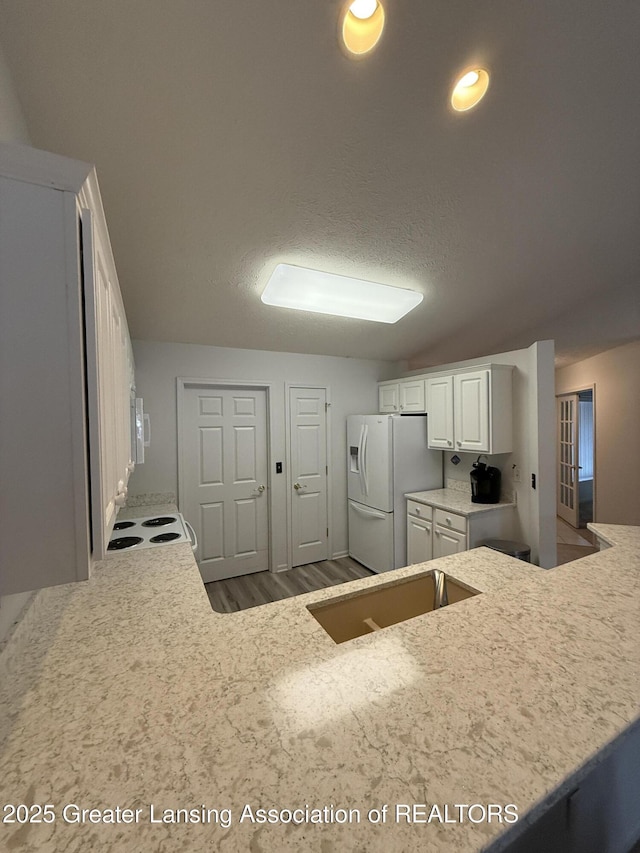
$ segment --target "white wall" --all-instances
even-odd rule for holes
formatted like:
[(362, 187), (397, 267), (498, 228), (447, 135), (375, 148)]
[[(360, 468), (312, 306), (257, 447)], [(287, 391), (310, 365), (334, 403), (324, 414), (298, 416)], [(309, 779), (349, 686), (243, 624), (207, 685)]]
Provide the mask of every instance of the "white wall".
[[(17, 95), (1, 46), (0, 47), (0, 141), (26, 144), (30, 142), (24, 117)], [(30, 596), (30, 592), (0, 597), (0, 644), (13, 625)]]
[[(517, 501), (517, 527), (513, 537), (530, 545), (532, 561), (547, 569), (556, 565), (555, 448), (554, 341), (542, 341), (526, 349), (495, 354), (434, 367), (419, 368), (415, 360), (411, 362), (412, 373), (426, 374), (491, 362), (513, 365), (513, 453), (489, 456), (489, 463), (502, 471), (502, 493), (515, 492)], [(456, 466), (451, 461), (453, 454), (445, 453), (445, 479), (453, 479), (469, 484), (469, 475), (477, 454), (458, 453), (462, 461)], [(521, 474), (521, 483), (513, 483), (512, 465), (517, 465)], [(536, 490), (531, 488), (531, 476), (536, 473)]]
[(1, 45), (0, 47), (0, 141), (30, 144), (26, 123), (13, 81)]
[(272, 523), (275, 568), (281, 569), (287, 566), (287, 526), (286, 509), (287, 487), (285, 429), (285, 383), (328, 386), (330, 395), (332, 510), (330, 526), (333, 555), (344, 554), (348, 551), (346, 472), (346, 415), (377, 411), (377, 379), (387, 379), (397, 371), (397, 365), (391, 362), (155, 342), (133, 341), (136, 370), (136, 394), (144, 398), (144, 405), (151, 418), (152, 442), (146, 453), (145, 464), (137, 468), (130, 479), (129, 490), (131, 495), (168, 492), (177, 493), (177, 443), (176, 378), (232, 380), (240, 382), (271, 383), (272, 445), (274, 451), (273, 462), (283, 461), (285, 468), (281, 476), (271, 471)]
[(594, 385), (595, 439), (595, 520), (602, 523), (640, 525), (640, 452), (639, 448), (640, 420), (640, 341), (635, 341), (565, 367), (556, 371), (556, 394), (562, 394), (582, 390)]

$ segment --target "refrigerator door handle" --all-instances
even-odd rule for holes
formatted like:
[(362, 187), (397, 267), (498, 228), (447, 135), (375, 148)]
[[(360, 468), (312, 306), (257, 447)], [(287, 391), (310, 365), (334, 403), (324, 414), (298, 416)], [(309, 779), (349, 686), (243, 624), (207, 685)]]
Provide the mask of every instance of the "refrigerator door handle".
[(351, 505), (354, 510), (361, 515), (378, 519), (387, 519), (388, 514), (380, 511), (374, 510), (366, 509), (356, 503), (352, 502), (351, 501)]
[(357, 456), (357, 469), (360, 485), (360, 491), (364, 494), (363, 462), (363, 440), (365, 427), (363, 423), (360, 429), (360, 433), (358, 441)]
[(363, 486), (363, 493), (366, 497), (368, 494), (367, 463), (367, 449), (368, 427), (365, 423), (363, 426), (363, 433), (361, 445), (361, 474)]

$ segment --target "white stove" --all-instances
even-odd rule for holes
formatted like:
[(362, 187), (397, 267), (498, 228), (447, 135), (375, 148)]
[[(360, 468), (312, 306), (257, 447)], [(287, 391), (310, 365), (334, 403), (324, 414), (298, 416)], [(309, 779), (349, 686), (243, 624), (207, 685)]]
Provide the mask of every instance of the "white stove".
[(115, 554), (125, 551), (135, 551), (169, 544), (190, 543), (195, 551), (196, 546), (195, 533), (192, 540), (187, 530), (188, 524), (180, 513), (169, 513), (161, 515), (128, 519), (124, 519), (116, 522), (107, 548), (108, 554)]

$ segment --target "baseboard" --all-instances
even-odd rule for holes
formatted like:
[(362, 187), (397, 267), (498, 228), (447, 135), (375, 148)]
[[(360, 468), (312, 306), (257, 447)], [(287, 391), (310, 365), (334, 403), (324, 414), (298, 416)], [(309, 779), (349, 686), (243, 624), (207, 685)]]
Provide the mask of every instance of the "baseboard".
[(342, 558), (348, 556), (348, 551), (339, 551), (341, 552), (336, 552), (332, 555), (331, 559), (335, 560), (336, 559)]
[(275, 574), (276, 573), (290, 570), (287, 564), (280, 564), (273, 570)]

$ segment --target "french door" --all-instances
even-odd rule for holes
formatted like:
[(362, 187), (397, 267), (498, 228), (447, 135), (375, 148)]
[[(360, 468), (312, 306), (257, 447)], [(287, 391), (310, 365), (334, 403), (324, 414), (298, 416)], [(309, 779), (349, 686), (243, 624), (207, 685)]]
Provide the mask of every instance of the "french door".
[(574, 527), (579, 528), (579, 401), (578, 394), (565, 394), (557, 397), (557, 515)]

